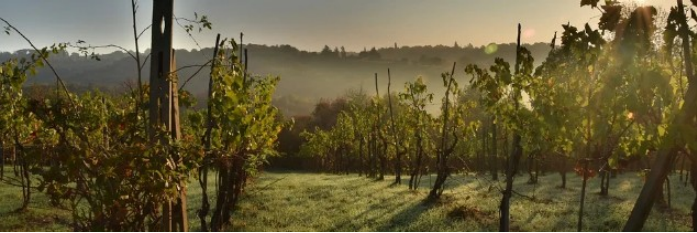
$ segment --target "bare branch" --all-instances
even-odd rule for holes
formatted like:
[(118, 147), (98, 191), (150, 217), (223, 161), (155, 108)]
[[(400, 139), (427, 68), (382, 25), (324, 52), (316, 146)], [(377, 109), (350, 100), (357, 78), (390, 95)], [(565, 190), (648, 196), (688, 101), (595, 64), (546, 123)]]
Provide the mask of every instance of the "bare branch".
[(141, 65), (141, 69), (143, 68), (151, 56), (151, 53), (149, 53), (144, 59)]
[(188, 65), (180, 67), (177, 69), (169, 73), (172, 74), (173, 74), (186, 69), (199, 67), (200, 68), (208, 67), (211, 62), (210, 60), (205, 63), (200, 65)]
[(153, 24), (151, 24), (147, 26), (137, 35), (136, 39), (138, 39), (149, 29), (151, 29), (152, 25)]
[(69, 46), (69, 47), (81, 49), (90, 49), (94, 50), (96, 49), (111, 48), (115, 48), (120, 50), (128, 54), (132, 59), (137, 60), (136, 56), (130, 51), (123, 47), (118, 45), (113, 44), (109, 44), (107, 45), (100, 45), (94, 46), (90, 45), (86, 46), (70, 45)]
[(178, 23), (179, 20), (185, 21), (191, 23), (196, 23), (196, 24), (200, 23), (200, 22), (185, 18), (177, 17), (175, 15), (175, 19)]
[(179, 91), (183, 90), (183, 89), (189, 81), (193, 79), (197, 74), (201, 72), (201, 71), (204, 67), (208, 67), (209, 65), (213, 60), (209, 60), (209, 61), (202, 65), (197, 65), (185, 66), (178, 69), (173, 72), (174, 73), (176, 73), (178, 71), (186, 68), (199, 67), (199, 69), (186, 80), (179, 89)]
[[(74, 101), (70, 97), (70, 93), (62, 79), (58, 74), (55, 69), (47, 59), (43, 56), (41, 56), (42, 60), (46, 63), (51, 70), (55, 76), (57, 80), (61, 85), (67, 96), (69, 100)], [(40, 53), (40, 51), (31, 41), (28, 37), (27, 37), (20, 31), (3, 18), (1, 17), (0, 16), (0, 21), (3, 21), (10, 28), (16, 32), (33, 48), (35, 52)]]
[(181, 20), (192, 23), (199, 23), (199, 22), (184, 18), (180, 18), (175, 16), (175, 21), (181, 28), (185, 30), (185, 31), (200, 50), (202, 50), (201, 46), (191, 33), (185, 26), (181, 24), (179, 20)]

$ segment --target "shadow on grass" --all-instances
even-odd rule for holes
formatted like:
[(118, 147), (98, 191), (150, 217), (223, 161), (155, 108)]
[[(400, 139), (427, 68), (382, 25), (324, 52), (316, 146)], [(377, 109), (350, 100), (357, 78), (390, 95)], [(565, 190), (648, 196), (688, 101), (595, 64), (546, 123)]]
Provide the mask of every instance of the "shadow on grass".
[(422, 214), (435, 206), (435, 204), (431, 202), (425, 201), (419, 201), (403, 209), (382, 225), (379, 226), (374, 230), (383, 232), (394, 231), (398, 227), (405, 227), (416, 221)]
[[(452, 174), (446, 180), (444, 184), (444, 189), (456, 189), (466, 185), (476, 180), (476, 178), (470, 175)], [(432, 189), (437, 176), (437, 175), (433, 173), (431, 174), (424, 174), (418, 182), (417, 190), (428, 190)], [(403, 186), (408, 187), (411, 176), (409, 175), (401, 175), (401, 184), (396, 184), (394, 176), (385, 177), (385, 181), (389, 181), (391, 188)]]
[(5, 220), (0, 225), (0, 231), (64, 231), (71, 230), (71, 222), (66, 213), (58, 212), (47, 209), (29, 207), (28, 209), (19, 211), (15, 210), (10, 212), (0, 213), (0, 219)]
[[(571, 219), (566, 219), (562, 217), (559, 217), (554, 225), (551, 230), (552, 231), (572, 231), (576, 230), (577, 219), (577, 215), (574, 215), (573, 215)], [(578, 208), (579, 207), (571, 204), (567, 204), (564, 208), (559, 211), (556, 215), (561, 216), (568, 216), (572, 213), (576, 213), (577, 214)]]

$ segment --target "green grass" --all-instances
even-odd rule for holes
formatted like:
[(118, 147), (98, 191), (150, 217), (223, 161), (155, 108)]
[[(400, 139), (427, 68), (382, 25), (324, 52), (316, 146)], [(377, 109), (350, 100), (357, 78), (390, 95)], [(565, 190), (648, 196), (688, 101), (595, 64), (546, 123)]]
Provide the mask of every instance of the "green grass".
[[(246, 194), (233, 215), (232, 231), (496, 231), (498, 227), (498, 207), (501, 195), (498, 187), (504, 184), (490, 181), (485, 177), (457, 175), (448, 179), (442, 200), (435, 203), (423, 203), (428, 193), (429, 180), (435, 180), (435, 176), (423, 176), (422, 188), (417, 191), (411, 191), (407, 189), (408, 177), (404, 177), (403, 185), (391, 186), (393, 176), (384, 181), (375, 181), (355, 175), (336, 175), (309, 173), (279, 172), (267, 172), (249, 183)], [(575, 231), (579, 204), (581, 179), (570, 173), (566, 189), (555, 188), (561, 182), (558, 173), (540, 177), (539, 185), (526, 185), (527, 177), (517, 176), (514, 189), (521, 194), (535, 199), (514, 195), (511, 208), (512, 230), (523, 231)], [(598, 196), (599, 178), (589, 180), (584, 221), (584, 231), (619, 231), (625, 222), (641, 188), (642, 180), (636, 173), (628, 173), (611, 180), (610, 197)], [(0, 231), (51, 231), (70, 230), (70, 212), (49, 206), (46, 196), (36, 192), (28, 211), (20, 213), (11, 212), (21, 206), (21, 189), (0, 183)], [(672, 210), (655, 208), (644, 227), (645, 231), (691, 231), (690, 207), (695, 196), (691, 187), (678, 184), (678, 176), (672, 176)], [(199, 222), (196, 212), (200, 205), (200, 187), (193, 180), (188, 189), (189, 203), (189, 214), (191, 230), (198, 230)]]
[[(417, 191), (408, 191), (406, 177), (401, 186), (390, 186), (392, 180), (376, 182), (355, 175), (345, 176), (318, 174), (281, 173), (266, 173), (260, 177), (248, 192), (248, 196), (240, 204), (240, 209), (236, 212), (233, 230), (239, 231), (498, 231), (498, 207), (501, 196), (498, 186), (503, 184), (490, 181), (483, 177), (457, 175), (448, 180), (447, 187), (441, 202), (429, 204), (423, 202), (428, 193), (429, 176), (424, 176), (422, 182), (423, 188)], [(512, 199), (511, 212), (512, 230), (523, 231), (576, 231), (580, 194), (581, 179), (570, 174), (566, 190), (555, 188), (561, 182), (558, 173), (540, 177), (540, 183), (534, 186), (526, 184), (527, 177), (517, 177), (514, 189), (521, 194), (532, 197), (534, 188), (534, 201), (516, 194)], [(620, 231), (641, 188), (641, 177), (632, 172), (611, 180), (610, 196), (606, 198), (597, 195), (599, 188), (599, 179), (591, 179), (588, 186), (584, 224), (584, 231)], [(677, 176), (673, 178), (672, 210), (654, 210), (645, 226), (645, 231), (691, 231), (689, 210), (695, 195), (691, 188), (679, 185)]]
[[(68, 231), (72, 229), (69, 227), (71, 220), (71, 216), (70, 211), (57, 208), (50, 205), (48, 197), (42, 193), (33, 190), (30, 204), (27, 210), (20, 212), (16, 210), (21, 207), (23, 202), (22, 195), (22, 191), (21, 187), (8, 185), (8, 184), (0, 180), (0, 231)], [(11, 167), (5, 166), (5, 177), (14, 178)]]

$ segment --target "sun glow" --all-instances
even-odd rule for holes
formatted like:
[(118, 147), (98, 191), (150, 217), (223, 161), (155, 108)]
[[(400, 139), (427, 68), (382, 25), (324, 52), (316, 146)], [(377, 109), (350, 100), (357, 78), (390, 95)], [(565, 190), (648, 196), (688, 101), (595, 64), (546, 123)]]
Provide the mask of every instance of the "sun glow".
[(649, 0), (621, 0), (618, 2), (625, 4), (640, 6), (645, 6)]

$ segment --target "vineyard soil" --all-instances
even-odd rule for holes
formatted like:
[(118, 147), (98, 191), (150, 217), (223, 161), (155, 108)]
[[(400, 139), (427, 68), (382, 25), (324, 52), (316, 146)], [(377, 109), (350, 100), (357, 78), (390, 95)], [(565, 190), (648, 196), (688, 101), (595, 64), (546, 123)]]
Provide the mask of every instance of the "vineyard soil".
[[(499, 188), (505, 184), (490, 181), (487, 176), (478, 176), (457, 174), (447, 180), (442, 200), (435, 203), (423, 203), (436, 176), (425, 175), (417, 192), (408, 190), (406, 181), (397, 186), (391, 185), (394, 177), (386, 177), (385, 181), (375, 181), (354, 175), (335, 175), (311, 173), (279, 172), (266, 171), (251, 182), (233, 215), (232, 231), (496, 231), (498, 224), (498, 203), (500, 196)], [(570, 174), (566, 189), (557, 188), (560, 182), (559, 174), (540, 176), (538, 185), (528, 185), (524, 176), (517, 176), (511, 208), (511, 230), (522, 231), (575, 231), (581, 179), (574, 174)], [(600, 179), (594, 178), (589, 180), (584, 223), (584, 231), (620, 231), (641, 188), (642, 177), (636, 173), (625, 173), (612, 179), (608, 198), (599, 197)], [(12, 212), (21, 205), (21, 188), (0, 184), (0, 231), (43, 231), (70, 230), (70, 212), (50, 205), (45, 195), (37, 192), (28, 210), (20, 214)], [(644, 231), (690, 231), (689, 207), (695, 194), (691, 187), (682, 185), (677, 175), (671, 175), (672, 210), (656, 207), (645, 226)], [(199, 225), (196, 212), (200, 205), (200, 187), (193, 179), (189, 186), (189, 213), (191, 230), (196, 230)]]

